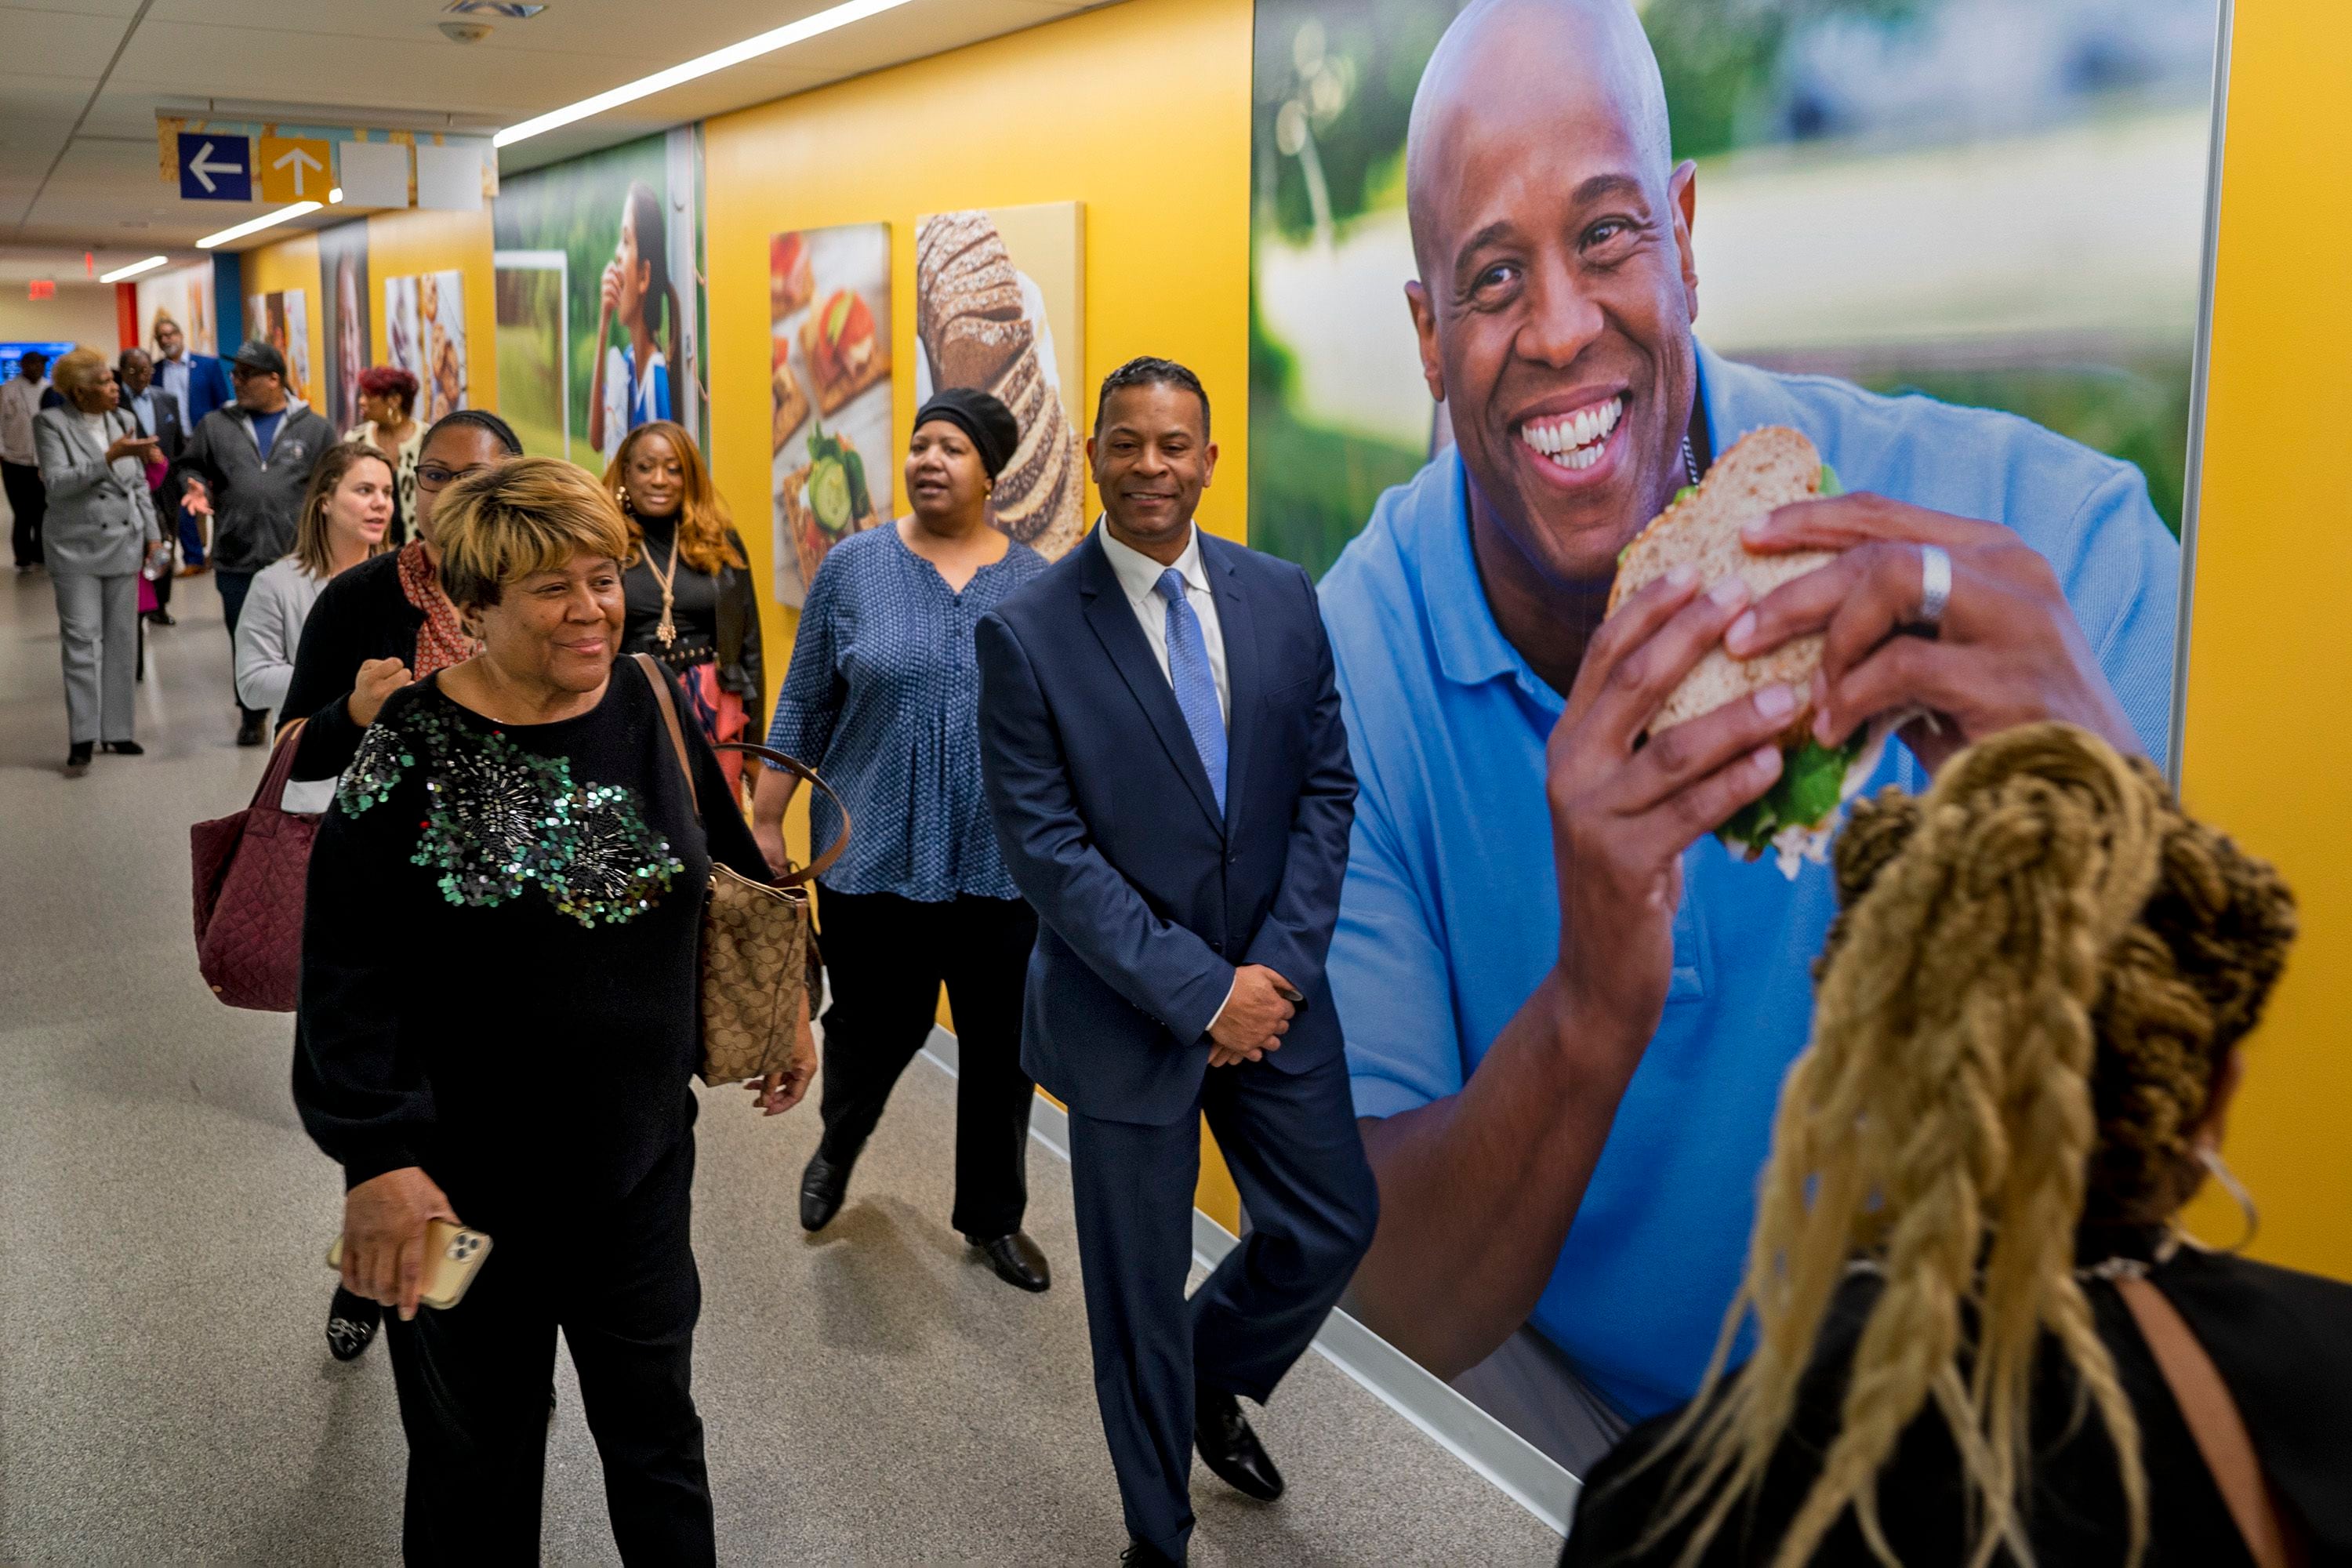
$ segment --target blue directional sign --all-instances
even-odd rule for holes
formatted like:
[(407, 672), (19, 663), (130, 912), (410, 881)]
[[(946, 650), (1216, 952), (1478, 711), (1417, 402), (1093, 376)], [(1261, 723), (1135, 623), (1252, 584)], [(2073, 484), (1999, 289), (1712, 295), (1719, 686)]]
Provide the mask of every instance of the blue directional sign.
[(215, 132), (181, 132), (177, 134), (179, 185), (181, 199), (247, 202), (254, 198), (249, 140), (244, 135)]

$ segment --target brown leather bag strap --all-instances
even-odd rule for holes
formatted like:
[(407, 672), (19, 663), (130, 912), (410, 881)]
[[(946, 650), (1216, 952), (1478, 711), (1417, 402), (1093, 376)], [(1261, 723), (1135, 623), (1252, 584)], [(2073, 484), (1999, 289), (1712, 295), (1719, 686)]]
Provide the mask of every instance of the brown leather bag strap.
[(798, 886), (820, 875), (837, 860), (847, 844), (852, 831), (851, 816), (843, 799), (815, 770), (785, 753), (763, 745), (749, 742), (719, 742), (713, 750), (738, 752), (751, 755), (813, 785), (831, 801), (841, 817), (841, 830), (832, 844), (806, 868), (786, 873), (775, 885), (788, 887)]
[(2272, 1489), (2235, 1401), (2213, 1362), (2179, 1311), (2157, 1286), (2145, 1279), (2118, 1279), (2116, 1287), (2159, 1369), (2257, 1568), (2288, 1568), (2305, 1560), (2303, 1545)]
[(667, 680), (651, 656), (640, 653), (631, 656), (651, 687), (663, 714), (672, 748), (685, 780), (698, 820), (701, 817), (698, 791), (675, 700)]

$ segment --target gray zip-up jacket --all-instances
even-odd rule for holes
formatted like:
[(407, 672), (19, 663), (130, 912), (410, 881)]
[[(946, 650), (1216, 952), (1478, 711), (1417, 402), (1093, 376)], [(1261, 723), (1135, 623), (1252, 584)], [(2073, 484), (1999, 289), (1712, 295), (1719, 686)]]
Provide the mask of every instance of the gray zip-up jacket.
[(175, 476), (193, 475), (207, 482), (214, 513), (213, 562), (217, 569), (255, 573), (286, 554), (292, 547), (303, 494), (319, 458), (336, 441), (332, 426), (306, 405), (290, 401), (266, 462), (262, 458), (250, 416), (236, 405), (215, 410), (199, 421), (173, 470)]

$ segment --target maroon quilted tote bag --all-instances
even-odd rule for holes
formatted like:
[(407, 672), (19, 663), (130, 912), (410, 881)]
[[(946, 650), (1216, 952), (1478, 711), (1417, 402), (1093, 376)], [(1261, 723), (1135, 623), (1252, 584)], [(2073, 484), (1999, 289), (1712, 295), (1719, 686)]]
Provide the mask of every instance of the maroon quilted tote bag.
[(307, 868), (320, 816), (285, 812), (281, 805), (301, 726), (299, 721), (281, 736), (249, 807), (227, 817), (196, 824), (191, 827), (194, 928), (200, 972), (215, 994), (230, 1006), (290, 1013), (297, 1005)]

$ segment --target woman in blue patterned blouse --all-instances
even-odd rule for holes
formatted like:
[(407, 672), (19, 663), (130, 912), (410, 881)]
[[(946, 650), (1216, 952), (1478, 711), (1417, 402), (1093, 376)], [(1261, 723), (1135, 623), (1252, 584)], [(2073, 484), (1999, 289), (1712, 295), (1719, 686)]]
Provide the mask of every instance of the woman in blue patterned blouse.
[[(832, 997), (824, 1017), (823, 1137), (803, 1176), (800, 1216), (807, 1230), (821, 1230), (840, 1209), (853, 1164), (881, 1116), (893, 1086), (931, 1030), (942, 983), (952, 1005), (960, 1051), (954, 1225), (1008, 1284), (1041, 1291), (1051, 1282), (1047, 1259), (1020, 1227), (1026, 1203), (1025, 1156), (1034, 1085), (1018, 1063), (1023, 988), (1036, 922), (1002, 862), (982, 791), (977, 728), (978, 673), (973, 639), (976, 622), (1045, 569), (1042, 557), (991, 525), (989, 493), (1018, 444), (1018, 425), (1003, 402), (984, 393), (955, 388), (934, 396), (919, 414), (904, 467), (911, 514), (847, 539), (829, 552), (810, 588), (768, 743), (816, 766), (843, 795), (856, 826), (843, 857), (822, 879), (815, 909)], [(773, 867), (784, 866), (781, 822), (797, 781), (763, 768), (755, 791), (753, 830)], [(812, 802), (812, 837), (820, 851), (840, 832), (840, 815), (821, 797)]]

